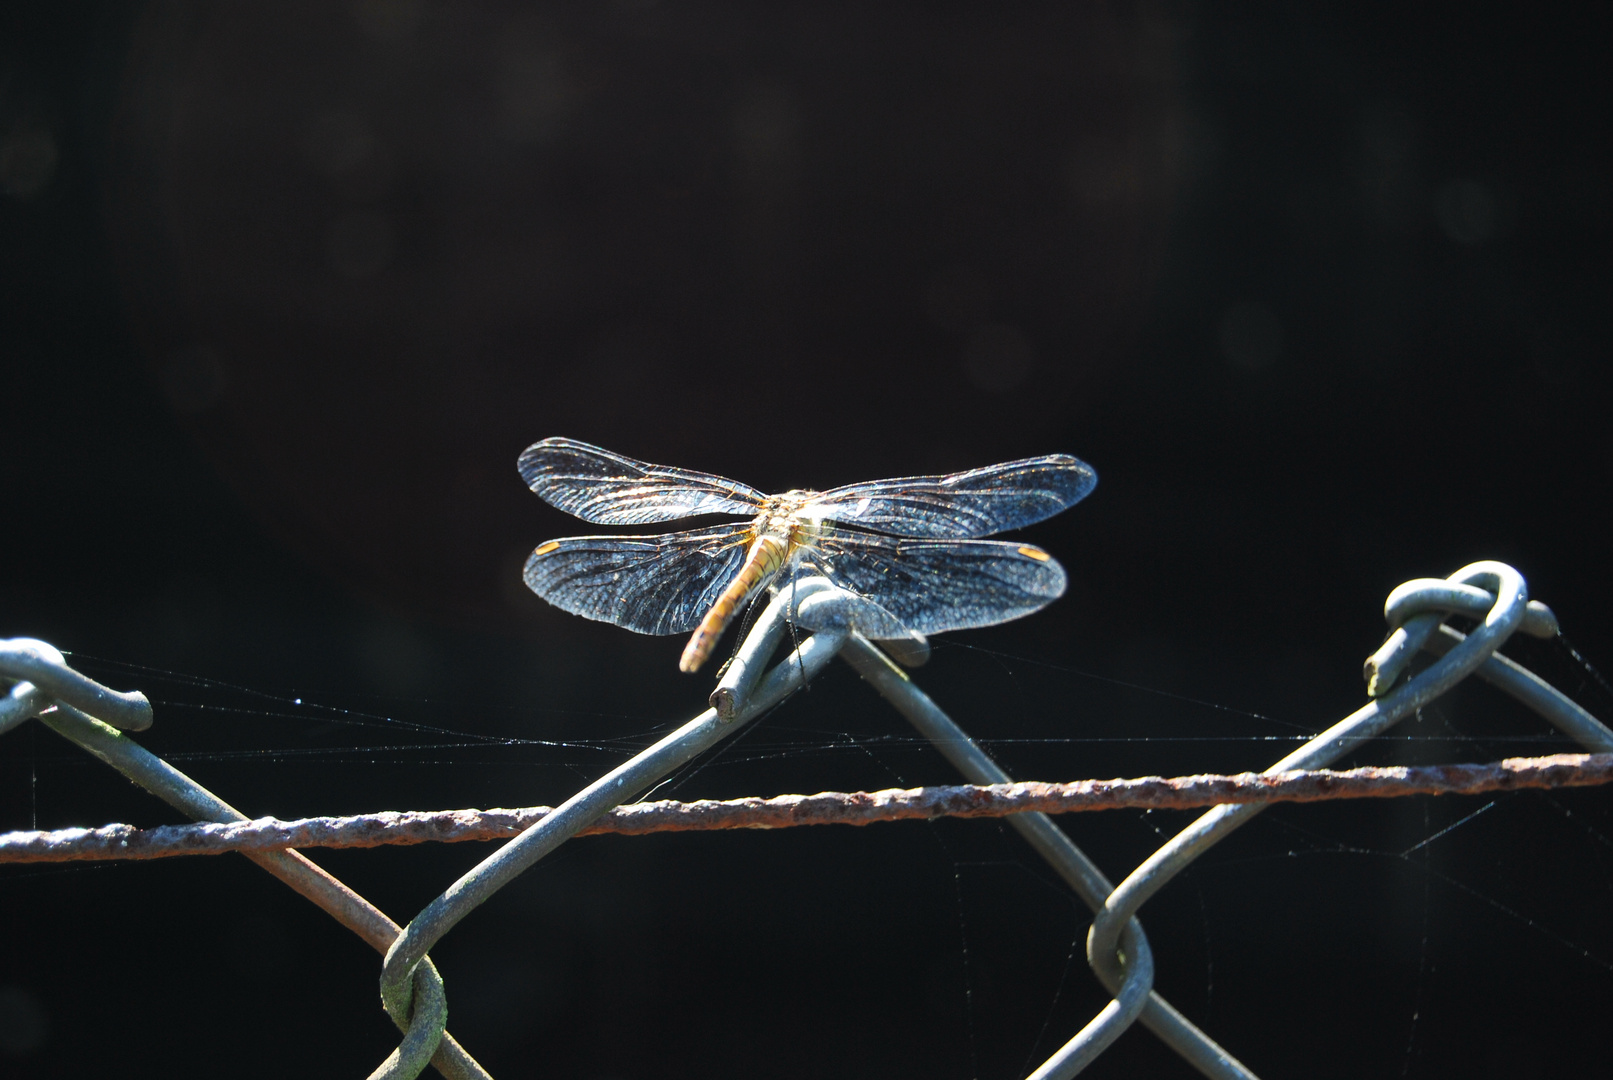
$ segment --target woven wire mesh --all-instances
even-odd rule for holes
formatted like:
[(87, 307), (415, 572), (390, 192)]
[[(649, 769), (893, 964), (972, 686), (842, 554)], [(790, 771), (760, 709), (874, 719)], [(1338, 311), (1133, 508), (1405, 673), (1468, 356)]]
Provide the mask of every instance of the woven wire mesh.
[[(1137, 915), (1140, 908), (1204, 852), (1266, 807), (1261, 795), (1296, 772), (1329, 765), (1475, 674), (1528, 706), (1564, 734), (1595, 754), (1613, 754), (1613, 731), (1526, 669), (1495, 652), (1514, 632), (1547, 638), (1558, 632), (1549, 608), (1529, 600), (1523, 578), (1504, 563), (1484, 562), (1464, 568), (1446, 579), (1411, 581), (1393, 592), (1385, 608), (1392, 634), (1365, 665), (1371, 701), (1255, 777), (1236, 779), (1228, 803), (1211, 809), (1114, 885), (1045, 813), (1000, 803), (1012, 826), (1096, 915), (1088, 936), (1088, 964), (1113, 999), (1032, 1073), (1034, 1078), (1073, 1077), (1098, 1058), (1127, 1029), (1139, 1022), (1206, 1077), (1253, 1077), (1252, 1072), (1166, 1001), (1154, 987), (1154, 956)], [(824, 583), (773, 603), (757, 622), (713, 696), (713, 707), (532, 822), (402, 927), (294, 849), (241, 850), (384, 954), (382, 1001), (403, 1036), (397, 1049), (371, 1076), (412, 1078), (431, 1066), (448, 1078), (488, 1075), (444, 1029), (446, 1001), (441, 978), (426, 953), (482, 902), (556, 847), (736, 732), (811, 679), (837, 655), (845, 659), (974, 785), (1011, 785), (1010, 777), (885, 654), (856, 632), (856, 600)], [(74, 671), (57, 650), (42, 642), (18, 639), (0, 647), (0, 673), (16, 681), (0, 708), (0, 733), (34, 718), (198, 821), (245, 822), (238, 811), (123, 734), (151, 726), (153, 710), (142, 694), (116, 692)], [(1606, 758), (1557, 761), (1520, 780), (1527, 770), (1503, 769), (1487, 783), (1595, 783), (1609, 771)], [(818, 630), (763, 673), (802, 603), (813, 603)], [(0, 854), (22, 859), (75, 838), (12, 834), (0, 839)], [(1467, 635), (1444, 623), (1450, 614), (1481, 620)], [(1412, 659), (1425, 650), (1439, 659), (1408, 677)], [(1387, 790), (1396, 777), (1384, 774), (1359, 778)], [(1310, 773), (1325, 788), (1338, 774)], [(1419, 790), (1444, 790), (1431, 775)], [(918, 816), (944, 812), (932, 804)]]

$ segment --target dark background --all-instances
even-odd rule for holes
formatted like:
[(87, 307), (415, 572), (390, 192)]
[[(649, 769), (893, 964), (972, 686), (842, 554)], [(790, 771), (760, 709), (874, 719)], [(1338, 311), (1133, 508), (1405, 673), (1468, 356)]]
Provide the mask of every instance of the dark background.
[[(525, 444), (557, 433), (778, 491), (1071, 451), (1100, 471), (1091, 500), (1027, 533), (1065, 562), (1070, 593), (1034, 619), (942, 640), (919, 681), (1019, 777), (1048, 780), (1260, 768), (1361, 703), (1359, 660), (1380, 642), (1382, 598), (1395, 584), (1491, 557), (1516, 564), (1591, 663), (1613, 664), (1603, 507), (1610, 473), (1606, 5), (1405, 10), (1398, 5), (447, 4), (363, 1), (271, 6), (60, 4), (12, 7), (0, 20), (0, 355), (7, 394), (0, 634), (46, 638), (103, 681), (152, 695), (157, 725), (139, 738), (251, 816), (553, 803), (703, 706), (711, 680), (676, 673), (681, 640), (643, 638), (551, 610), (519, 584), (519, 563), (539, 540), (587, 530), (526, 493), (513, 466)], [(949, 823), (579, 841), (525, 875), (433, 950), (448, 982), (451, 1028), (496, 1076), (1022, 1076), (1103, 1005), (1078, 953), (1088, 916), (999, 824)], [(1275, 808), (1204, 858), (1144, 909), (1165, 995), (1262, 1076), (1547, 1076), (1606, 1057), (1596, 1017), (1613, 1001), (1613, 844), (1605, 793), (1512, 796), (1422, 848), (1488, 799)], [(0, 1073), (363, 1076), (396, 1041), (376, 1001), (374, 953), (244, 859), (213, 858), (0, 873)], [(946, 782), (952, 777), (842, 665), (661, 797), (715, 797)], [(32, 723), (0, 749), (0, 829), (178, 820), (100, 765)], [(1354, 762), (1478, 760), (1572, 748), (1478, 685), (1462, 688)], [(464, 846), (315, 854), (401, 922), (489, 849)], [(1117, 881), (1192, 815), (1123, 813), (1064, 820)], [(1508, 649), (1607, 716), (1610, 696), (1563, 646), (1518, 642)], [(1089, 1075), (1192, 1075), (1139, 1027)]]

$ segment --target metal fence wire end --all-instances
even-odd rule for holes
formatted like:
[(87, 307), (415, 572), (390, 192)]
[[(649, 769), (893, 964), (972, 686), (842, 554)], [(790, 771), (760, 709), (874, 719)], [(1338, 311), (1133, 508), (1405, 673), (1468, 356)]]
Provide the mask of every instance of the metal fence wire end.
[(62, 653), (50, 644), (36, 639), (20, 638), (0, 641), (0, 673), (18, 680), (0, 714), (0, 734), (41, 711), (32, 707), (33, 701), (50, 701), (72, 706), (114, 728), (127, 731), (140, 731), (151, 727), (153, 716), (150, 702), (142, 692), (117, 692), (85, 676), (68, 666)]

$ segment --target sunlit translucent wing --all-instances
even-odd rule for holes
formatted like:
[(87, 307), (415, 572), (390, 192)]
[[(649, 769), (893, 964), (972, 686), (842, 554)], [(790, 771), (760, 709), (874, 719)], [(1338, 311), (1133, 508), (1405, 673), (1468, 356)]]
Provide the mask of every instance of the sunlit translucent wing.
[(975, 538), (1025, 526), (1057, 514), (1090, 493), (1097, 481), (1094, 469), (1069, 455), (1049, 455), (941, 476), (908, 477), (861, 483), (833, 489), (813, 499), (806, 511), (812, 515), (902, 536), (933, 538)]
[(914, 633), (927, 634), (987, 626), (1030, 614), (1062, 595), (1067, 579), (1061, 565), (1035, 545), (985, 540), (940, 540), (880, 536), (825, 525), (811, 552), (803, 552), (802, 563), (816, 564), (832, 581), (874, 602)]
[(535, 593), (559, 608), (592, 619), (610, 622), (641, 633), (656, 635), (683, 633), (695, 628), (742, 564), (752, 532), (747, 524), (650, 536), (600, 536), (565, 538), (540, 545), (527, 560), (523, 580)]
[(557, 508), (595, 524), (626, 525), (666, 521), (706, 514), (756, 515), (765, 495), (755, 489), (719, 476), (646, 463), (568, 438), (549, 438), (529, 446), (518, 459), (519, 472), (531, 490)]

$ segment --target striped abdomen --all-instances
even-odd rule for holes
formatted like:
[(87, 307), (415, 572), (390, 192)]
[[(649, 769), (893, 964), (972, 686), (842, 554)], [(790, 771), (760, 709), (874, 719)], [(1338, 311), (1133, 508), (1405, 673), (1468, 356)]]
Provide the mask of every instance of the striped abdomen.
[(707, 659), (722, 634), (748, 596), (757, 588), (767, 582), (782, 566), (789, 551), (789, 545), (780, 537), (764, 534), (757, 537), (742, 567), (704, 618), (689, 641), (680, 659), (679, 670), (691, 673), (697, 671)]

